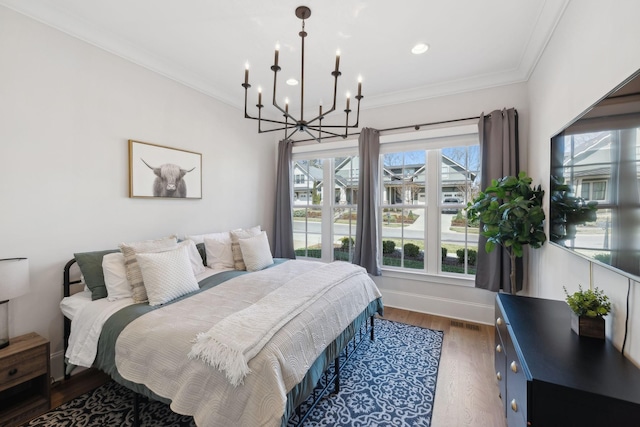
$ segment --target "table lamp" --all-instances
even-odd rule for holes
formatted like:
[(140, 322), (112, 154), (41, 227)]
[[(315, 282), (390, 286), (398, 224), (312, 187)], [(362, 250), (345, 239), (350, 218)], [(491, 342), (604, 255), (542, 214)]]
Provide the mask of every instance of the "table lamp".
[(8, 304), (9, 300), (25, 294), (29, 289), (29, 264), (27, 258), (8, 258), (6, 259), (0, 259), (0, 349), (9, 346), (9, 321)]

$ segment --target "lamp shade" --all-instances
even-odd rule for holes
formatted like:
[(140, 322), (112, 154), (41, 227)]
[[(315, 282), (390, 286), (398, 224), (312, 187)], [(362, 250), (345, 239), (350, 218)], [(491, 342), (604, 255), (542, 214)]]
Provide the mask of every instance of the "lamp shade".
[(21, 296), (28, 292), (30, 284), (29, 281), (29, 264), (27, 258), (12, 258), (8, 259), (0, 259), (0, 302), (12, 299)]

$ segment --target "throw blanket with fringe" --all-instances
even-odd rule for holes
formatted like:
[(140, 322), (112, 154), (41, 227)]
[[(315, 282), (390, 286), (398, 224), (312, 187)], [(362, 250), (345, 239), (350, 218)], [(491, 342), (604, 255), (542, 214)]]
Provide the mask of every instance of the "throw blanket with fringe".
[[(144, 385), (158, 395), (171, 400), (171, 408), (174, 412), (193, 416), (198, 427), (234, 426), (279, 427), (285, 410), (287, 393), (302, 380), (309, 368), (329, 344), (373, 301), (382, 296), (373, 281), (360, 267), (351, 266), (355, 274), (332, 287), (277, 331), (258, 353), (247, 362), (251, 371), (238, 386), (232, 386), (224, 372), (198, 359), (188, 358), (197, 334), (210, 330), (217, 324), (256, 304), (289, 282), (316, 269), (323, 269), (326, 264), (302, 260), (291, 260), (274, 267), (229, 280), (217, 286), (138, 317), (126, 326), (117, 339), (115, 350), (115, 360), (118, 371), (126, 380)], [(288, 295), (283, 295), (283, 300), (273, 303), (277, 306), (285, 305)], [(305, 282), (299, 286), (313, 285)]]
[[(233, 386), (239, 385), (250, 371), (248, 363), (264, 346), (280, 328), (320, 298), (333, 287), (356, 275), (365, 273), (363, 268), (344, 262), (333, 262), (303, 274), (289, 281), (250, 306), (226, 318), (212, 327), (209, 331), (198, 334), (194, 346), (189, 354), (189, 358), (199, 358), (211, 365), (225, 372), (227, 378)], [(238, 281), (252, 281), (251, 276), (242, 276)]]

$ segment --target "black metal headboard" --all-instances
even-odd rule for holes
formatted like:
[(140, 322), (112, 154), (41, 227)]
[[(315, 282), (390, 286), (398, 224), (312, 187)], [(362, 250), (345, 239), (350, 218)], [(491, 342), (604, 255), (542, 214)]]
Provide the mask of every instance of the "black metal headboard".
[[(76, 262), (75, 258), (67, 262), (64, 268), (63, 279), (63, 296), (67, 297), (71, 296), (70, 289), (70, 285), (81, 283), (81, 280), (70, 281), (70, 269)], [(71, 320), (64, 316), (64, 352), (65, 356), (68, 347), (69, 339), (71, 328)], [(66, 370), (66, 364), (64, 354), (63, 356), (63, 370), (65, 379), (69, 379), (70, 377)]]

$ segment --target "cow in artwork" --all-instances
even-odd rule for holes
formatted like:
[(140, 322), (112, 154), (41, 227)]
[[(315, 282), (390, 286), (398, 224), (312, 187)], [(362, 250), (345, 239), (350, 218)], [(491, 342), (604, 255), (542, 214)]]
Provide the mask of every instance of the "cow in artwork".
[(154, 167), (150, 165), (141, 158), (142, 162), (153, 171), (156, 176), (153, 186), (153, 193), (154, 197), (163, 197), (186, 198), (187, 192), (187, 187), (183, 177), (189, 172), (193, 171), (195, 167), (189, 170), (183, 169), (177, 165), (168, 163), (160, 165), (159, 167)]

